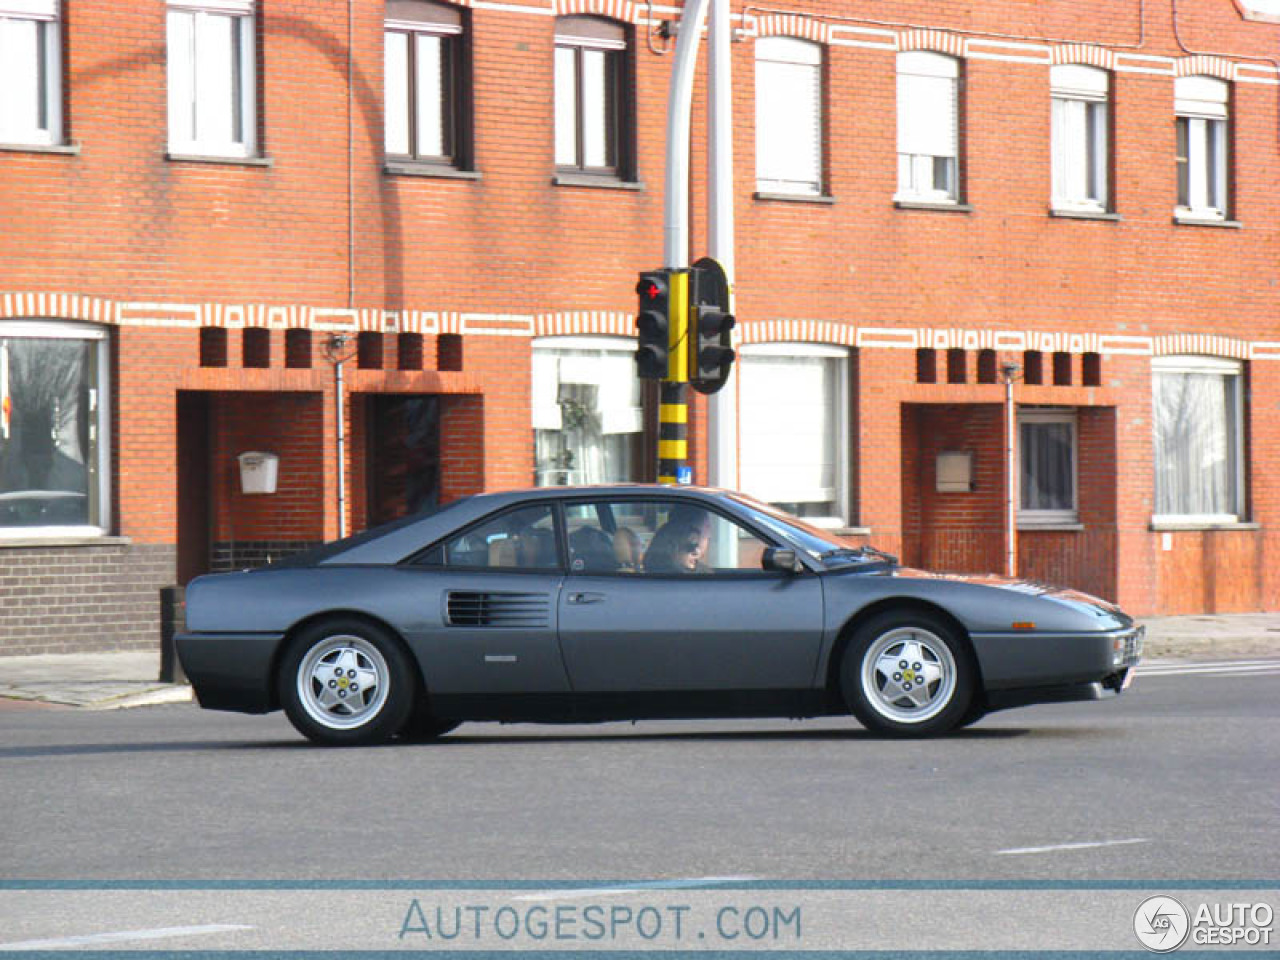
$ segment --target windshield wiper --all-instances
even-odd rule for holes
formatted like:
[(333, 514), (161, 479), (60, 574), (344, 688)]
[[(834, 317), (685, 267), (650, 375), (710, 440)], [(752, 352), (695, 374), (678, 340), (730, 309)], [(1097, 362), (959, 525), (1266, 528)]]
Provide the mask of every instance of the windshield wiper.
[(825, 552), (819, 555), (819, 560), (840, 556), (863, 557), (874, 558), (889, 564), (898, 564), (898, 557), (868, 545), (855, 548), (849, 547), (836, 548)]

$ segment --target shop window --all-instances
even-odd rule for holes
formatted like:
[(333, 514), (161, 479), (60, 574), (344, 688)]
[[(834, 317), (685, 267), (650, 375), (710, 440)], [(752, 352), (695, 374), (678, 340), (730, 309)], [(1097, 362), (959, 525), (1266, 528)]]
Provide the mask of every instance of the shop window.
[(806, 343), (744, 345), (738, 367), (740, 416), (740, 485), (745, 492), (797, 515), (832, 526), (844, 525), (849, 501), (849, 353), (844, 348)]
[(1236, 522), (1244, 515), (1243, 402), (1243, 365), (1238, 361), (1211, 357), (1175, 356), (1153, 359), (1153, 402), (1156, 518), (1192, 522)]
[(256, 153), (256, 109), (255, 0), (168, 0), (167, 37), (169, 152), (175, 155), (246, 158)]
[(102, 328), (84, 324), (43, 321), (0, 321), (0, 537), (107, 533), (109, 525), (109, 424), (110, 394), (107, 334)]
[(640, 382), (635, 373), (634, 340), (618, 338), (576, 337), (551, 337), (535, 340), (532, 355), (532, 410), (535, 450), (535, 483), (539, 486), (638, 481), (642, 463), (643, 423)]
[(1020, 478), (1019, 524), (1078, 522), (1077, 495), (1076, 415), (1072, 410), (1022, 409), (1018, 411)]
[(0, 143), (51, 146), (63, 143), (62, 100), (61, 29), (58, 0), (0, 0), (0, 89), (5, 93), (0, 99)]
[(757, 190), (763, 192), (817, 196), (823, 192), (823, 118), (822, 47), (815, 43), (789, 37), (770, 37), (757, 40), (755, 62), (756, 142)]

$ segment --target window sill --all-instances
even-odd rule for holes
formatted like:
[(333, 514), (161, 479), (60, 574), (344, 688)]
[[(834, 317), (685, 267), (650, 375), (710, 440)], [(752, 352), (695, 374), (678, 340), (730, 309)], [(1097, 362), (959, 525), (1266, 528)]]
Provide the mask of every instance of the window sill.
[(1054, 218), (1114, 222), (1121, 222), (1123, 217), (1117, 213), (1103, 211), (1079, 210), (1067, 208), (1051, 207), (1049, 211), (1049, 216)]
[(273, 167), (273, 160), (269, 157), (227, 157), (204, 155), (186, 154), (167, 152), (164, 159), (173, 162), (188, 162), (257, 167), (268, 168)]
[(81, 146), (79, 142), (74, 141), (67, 144), (37, 144), (15, 143), (0, 143), (0, 151), (62, 155), (75, 156), (80, 154)]
[(1017, 527), (1018, 533), (1031, 532), (1081, 532), (1085, 530), (1083, 523), (1067, 521), (1061, 522), (1054, 522), (1032, 523), (1019, 521)]
[(753, 194), (753, 199), (758, 201), (777, 202), (791, 202), (804, 204), (833, 205), (836, 201), (833, 196), (825, 194), (794, 194), (759, 191)]
[(1224, 228), (1231, 229), (1243, 229), (1243, 224), (1239, 221), (1216, 217), (1196, 214), (1188, 212), (1174, 212), (1173, 223), (1180, 225)]
[(93, 546), (127, 546), (132, 544), (132, 538), (126, 536), (59, 534), (52, 534), (44, 536), (33, 534), (24, 536), (0, 536), (0, 549), (19, 548), (29, 548)]
[(900, 199), (894, 199), (893, 204), (896, 209), (905, 210), (931, 211), (940, 212), (963, 213), (967, 214), (972, 212), (973, 208), (970, 204), (960, 203), (923, 201)]
[(1153, 532), (1173, 532), (1184, 531), (1188, 532), (1203, 531), (1236, 531), (1245, 532), (1262, 530), (1261, 524), (1256, 522), (1224, 522), (1202, 521), (1153, 520), (1149, 525), (1149, 530)]
[(630, 191), (641, 191), (645, 188), (643, 182), (633, 181), (626, 181), (616, 177), (601, 175), (566, 173), (558, 173), (551, 179), (554, 186), (581, 187)]
[(387, 161), (382, 170), (388, 175), (476, 181), (481, 179), (481, 172), (473, 170), (466, 170), (442, 164), (404, 160), (405, 161)]

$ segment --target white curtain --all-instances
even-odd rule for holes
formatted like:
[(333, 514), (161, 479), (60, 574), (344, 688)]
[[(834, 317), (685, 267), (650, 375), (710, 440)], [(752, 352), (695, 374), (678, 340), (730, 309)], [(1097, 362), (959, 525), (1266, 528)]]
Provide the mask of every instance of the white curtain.
[(1072, 425), (1065, 422), (1023, 422), (1020, 426), (1021, 464), (1021, 509), (1026, 510), (1044, 510), (1069, 511), (1075, 508), (1073, 484), (1074, 480)]
[(1236, 515), (1238, 511), (1235, 458), (1237, 377), (1212, 373), (1168, 372), (1156, 371), (1154, 375), (1154, 448), (1156, 472), (1156, 513), (1160, 515)]

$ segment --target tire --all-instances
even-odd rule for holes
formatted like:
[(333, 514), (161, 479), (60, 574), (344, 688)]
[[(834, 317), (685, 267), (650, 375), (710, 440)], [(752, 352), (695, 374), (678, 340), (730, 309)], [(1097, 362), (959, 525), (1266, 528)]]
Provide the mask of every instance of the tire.
[(417, 681), (411, 658), (397, 638), (378, 626), (353, 618), (336, 618), (309, 625), (294, 638), (283, 659), (278, 677), (279, 699), (294, 728), (316, 743), (337, 746), (367, 745), (387, 742), (406, 725), (418, 696)]
[(892, 737), (924, 737), (938, 735), (957, 728), (971, 714), (976, 684), (977, 670), (969, 650), (955, 630), (935, 616), (922, 612), (906, 610), (881, 613), (860, 627), (852, 637), (842, 660), (840, 673), (841, 691), (848, 708), (868, 730)]

